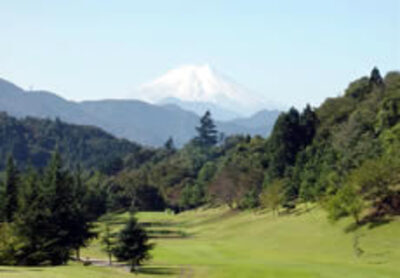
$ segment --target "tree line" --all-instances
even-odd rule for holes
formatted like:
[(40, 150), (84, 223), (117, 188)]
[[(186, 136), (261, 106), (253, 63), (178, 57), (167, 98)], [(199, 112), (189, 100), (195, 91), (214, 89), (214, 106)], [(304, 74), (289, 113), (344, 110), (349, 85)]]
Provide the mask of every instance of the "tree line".
[(4, 264), (32, 265), (47, 264), (57, 265), (66, 263), (69, 259), (73, 249), (79, 259), (79, 250), (86, 245), (87, 241), (96, 235), (92, 232), (92, 224), (98, 215), (90, 203), (89, 191), (82, 182), (79, 170), (74, 174), (63, 168), (60, 155), (56, 152), (52, 157), (48, 166), (40, 174), (32, 167), (24, 173), (20, 173), (13, 159), (10, 155), (6, 166), (4, 187), (2, 196), (3, 200), (0, 214), (1, 220), (0, 233), (3, 238), (0, 245), (0, 261)]

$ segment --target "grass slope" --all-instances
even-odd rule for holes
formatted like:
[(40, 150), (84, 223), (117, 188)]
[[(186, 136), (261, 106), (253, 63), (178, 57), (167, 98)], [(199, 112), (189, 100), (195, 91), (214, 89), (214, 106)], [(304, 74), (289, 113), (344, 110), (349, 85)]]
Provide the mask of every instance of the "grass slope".
[[(275, 216), (270, 213), (252, 212), (232, 212), (226, 209), (219, 209), (195, 210), (176, 215), (148, 212), (138, 214), (139, 219), (146, 226), (156, 243), (152, 260), (137, 277), (264, 277), (324, 278), (345, 277), (351, 278), (386, 277), (400, 277), (400, 220), (396, 219), (389, 223), (373, 227), (365, 227), (349, 232), (344, 231), (350, 224), (349, 220), (345, 220), (335, 225), (328, 223), (324, 212), (316, 207), (308, 211), (304, 210), (289, 215)], [(120, 269), (114, 269), (73, 265), (64, 267), (44, 269), (40, 272), (33, 269), (7, 268), (15, 272), (1, 272), (8, 269), (0, 267), (0, 277), (55, 277), (59, 278), (70, 277), (124, 277), (128, 275)], [(97, 229), (101, 231), (106, 221), (112, 224), (113, 230), (117, 231), (127, 219), (127, 214), (105, 216)], [(101, 250), (99, 240), (94, 240), (90, 247), (82, 251), (83, 256), (106, 259), (106, 255)]]

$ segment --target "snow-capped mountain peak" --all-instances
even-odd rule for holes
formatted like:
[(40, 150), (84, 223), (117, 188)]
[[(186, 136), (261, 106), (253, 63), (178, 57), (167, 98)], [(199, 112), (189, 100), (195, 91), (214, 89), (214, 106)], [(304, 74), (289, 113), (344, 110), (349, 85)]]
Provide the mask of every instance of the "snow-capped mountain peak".
[(198, 66), (194, 65), (186, 65), (170, 70), (160, 77), (139, 87), (138, 91), (138, 95), (140, 99), (153, 103), (165, 102), (166, 99), (176, 99), (182, 102), (209, 103), (216, 105), (226, 110), (234, 111), (240, 114), (250, 114), (263, 107), (264, 101), (259, 98), (240, 85), (219, 73), (207, 64)]

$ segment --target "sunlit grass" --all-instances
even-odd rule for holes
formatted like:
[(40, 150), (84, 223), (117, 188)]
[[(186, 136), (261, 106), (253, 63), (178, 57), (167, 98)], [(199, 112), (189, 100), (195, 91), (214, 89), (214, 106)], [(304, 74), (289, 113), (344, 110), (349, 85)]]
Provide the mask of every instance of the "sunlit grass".
[[(308, 207), (287, 215), (275, 216), (271, 213), (259, 211), (233, 212), (226, 208), (200, 209), (175, 215), (159, 212), (143, 212), (136, 215), (153, 237), (152, 241), (157, 245), (152, 252), (153, 258), (138, 277), (287, 277), (300, 278), (319, 277), (353, 277), (357, 278), (380, 277), (400, 277), (400, 222), (397, 218), (391, 222), (371, 229), (366, 226), (351, 232), (345, 232), (345, 228), (351, 224), (351, 219), (346, 219), (334, 225), (327, 221), (324, 211), (315, 207)], [(82, 267), (74, 264), (70, 266), (57, 268), (46, 268), (40, 272), (33, 269), (24, 269), (25, 272), (0, 272), (0, 277), (61, 277), (125, 277), (126, 273), (121, 269), (110, 269), (106, 267)], [(110, 224), (113, 232), (117, 232), (128, 218), (128, 213), (112, 214), (102, 218), (97, 228), (101, 235), (107, 221)], [(100, 259), (108, 258), (101, 248), (100, 239), (95, 239), (88, 248), (82, 251), (82, 256)]]

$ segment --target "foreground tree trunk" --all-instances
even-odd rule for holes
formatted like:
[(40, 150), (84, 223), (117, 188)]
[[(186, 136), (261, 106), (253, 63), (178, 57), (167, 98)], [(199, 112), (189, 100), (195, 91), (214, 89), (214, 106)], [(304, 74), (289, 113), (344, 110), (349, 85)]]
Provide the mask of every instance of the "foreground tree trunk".
[(131, 263), (131, 271), (132, 273), (136, 273), (137, 270), (136, 259), (133, 259)]
[(77, 248), (76, 251), (76, 255), (77, 261), (81, 261), (80, 256), (80, 248)]

